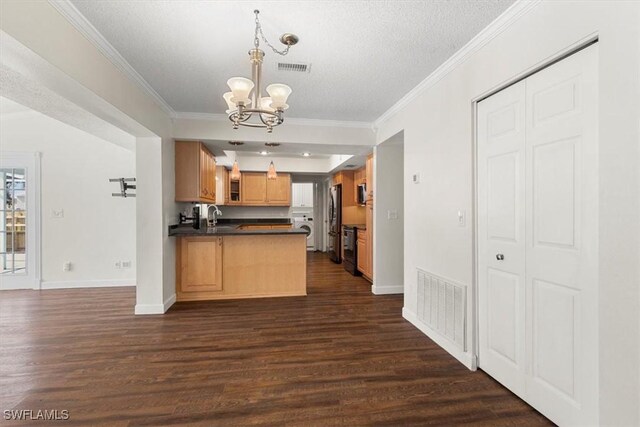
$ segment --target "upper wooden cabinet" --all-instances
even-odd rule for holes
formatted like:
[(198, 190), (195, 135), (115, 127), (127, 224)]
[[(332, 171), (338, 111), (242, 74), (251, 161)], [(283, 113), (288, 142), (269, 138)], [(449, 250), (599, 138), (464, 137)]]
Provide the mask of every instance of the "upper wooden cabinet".
[(278, 173), (276, 180), (268, 180), (265, 172), (244, 172), (241, 174), (240, 191), (240, 205), (249, 206), (291, 206), (291, 176), (287, 173)]
[(181, 202), (195, 202), (216, 203), (216, 164), (215, 157), (200, 141), (176, 141), (175, 146), (175, 200)]
[(371, 154), (367, 157), (366, 164), (366, 177), (367, 203), (371, 202), (372, 204), (373, 200), (374, 174), (374, 169), (373, 154)]
[(267, 178), (266, 191), (267, 204), (275, 206), (291, 206), (291, 177), (289, 174), (279, 173), (274, 181)]
[(267, 184), (266, 173), (254, 172), (245, 172), (241, 174), (241, 201), (243, 205), (267, 205)]

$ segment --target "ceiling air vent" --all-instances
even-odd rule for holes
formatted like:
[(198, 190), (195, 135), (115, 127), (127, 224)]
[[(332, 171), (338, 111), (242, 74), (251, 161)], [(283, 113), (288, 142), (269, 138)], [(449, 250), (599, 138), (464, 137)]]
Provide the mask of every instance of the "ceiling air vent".
[(347, 168), (353, 168), (357, 165), (352, 164), (348, 164), (343, 167)]
[(311, 64), (301, 63), (291, 63), (277, 62), (277, 71), (288, 71), (295, 72), (306, 73), (310, 72), (310, 68)]

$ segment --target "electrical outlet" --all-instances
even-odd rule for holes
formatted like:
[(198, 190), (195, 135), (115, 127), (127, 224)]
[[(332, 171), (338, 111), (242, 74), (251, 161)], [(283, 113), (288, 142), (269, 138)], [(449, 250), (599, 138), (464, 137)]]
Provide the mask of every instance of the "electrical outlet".
[(395, 210), (388, 210), (387, 214), (388, 220), (394, 220), (398, 219), (398, 212)]
[(115, 268), (119, 269), (122, 268), (122, 263), (120, 261), (116, 261), (115, 264)]
[(68, 272), (71, 271), (72, 266), (71, 262), (68, 261), (63, 263), (63, 270), (64, 272)]
[(52, 209), (51, 212), (51, 217), (57, 219), (64, 218), (64, 210), (62, 209)]
[(122, 264), (122, 268), (131, 268), (131, 261), (122, 261), (121, 266)]
[(412, 175), (412, 181), (415, 185), (416, 184), (420, 183), (420, 174), (418, 173)]

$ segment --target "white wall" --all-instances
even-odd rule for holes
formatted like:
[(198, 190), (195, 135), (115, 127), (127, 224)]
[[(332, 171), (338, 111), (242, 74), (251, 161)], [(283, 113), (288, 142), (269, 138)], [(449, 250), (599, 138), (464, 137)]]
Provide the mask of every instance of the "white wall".
[[(470, 286), (473, 286), (473, 222), (468, 220), (465, 228), (457, 226), (457, 210), (473, 213), (473, 121), (472, 100), (486, 93), (594, 34), (599, 34), (600, 213), (599, 282), (599, 341), (600, 422), (604, 425), (640, 425), (638, 402), (640, 398), (639, 378), (640, 334), (638, 328), (640, 268), (640, 196), (639, 179), (640, 163), (638, 118), (640, 114), (639, 48), (640, 38), (640, 2), (585, 1), (563, 2), (544, 1), (537, 4), (511, 25), (504, 26), (483, 46), (475, 46), (465, 60), (425, 83), (420, 94), (383, 117), (379, 122), (378, 142), (404, 130), (405, 143), (405, 169), (407, 174), (421, 173), (421, 184), (407, 186), (405, 199), (405, 309), (416, 311), (416, 266)], [(467, 330), (473, 331), (474, 324), (470, 309)], [(470, 363), (471, 358), (455, 354)], [(473, 349), (469, 340), (466, 348)]]
[[(136, 203), (134, 198), (127, 199), (112, 197), (111, 192), (119, 192), (119, 184), (107, 182), (109, 178), (135, 177), (135, 156), (133, 152), (36, 112), (32, 111), (0, 116), (0, 152), (11, 151), (41, 152), (42, 268), (42, 287), (118, 285), (135, 285), (136, 271)], [(131, 268), (119, 269), (114, 266), (117, 261), (131, 261)], [(64, 210), (64, 218), (52, 218), (53, 209)], [(71, 271), (63, 272), (63, 262), (72, 262)]]
[[(374, 199), (374, 263), (375, 267), (372, 290), (374, 294), (404, 293), (404, 188), (405, 184), (403, 135), (401, 133), (376, 146), (374, 180), (375, 184)], [(389, 213), (397, 212), (397, 219), (389, 219)]]

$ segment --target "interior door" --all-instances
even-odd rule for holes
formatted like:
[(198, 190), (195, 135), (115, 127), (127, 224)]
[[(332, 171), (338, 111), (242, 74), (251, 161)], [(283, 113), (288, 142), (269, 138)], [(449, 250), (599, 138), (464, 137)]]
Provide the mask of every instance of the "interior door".
[(597, 358), (598, 351), (597, 316), (598, 239), (597, 54), (597, 44), (565, 59), (527, 79), (527, 202), (527, 258), (526, 263), (528, 356), (531, 375), (527, 377), (528, 396), (533, 405), (559, 424), (597, 424), (598, 393)]
[(598, 302), (597, 298), (598, 248), (597, 44), (584, 49), (479, 103), (478, 108), (478, 275), (479, 297), (479, 366), (556, 423), (563, 425), (598, 424)]
[(478, 108), (478, 256), (479, 266), (478, 279), (479, 285), (480, 351), (482, 368), (516, 394), (524, 396), (525, 348), (525, 192), (524, 167), (525, 145), (525, 82), (522, 81), (479, 103)]

